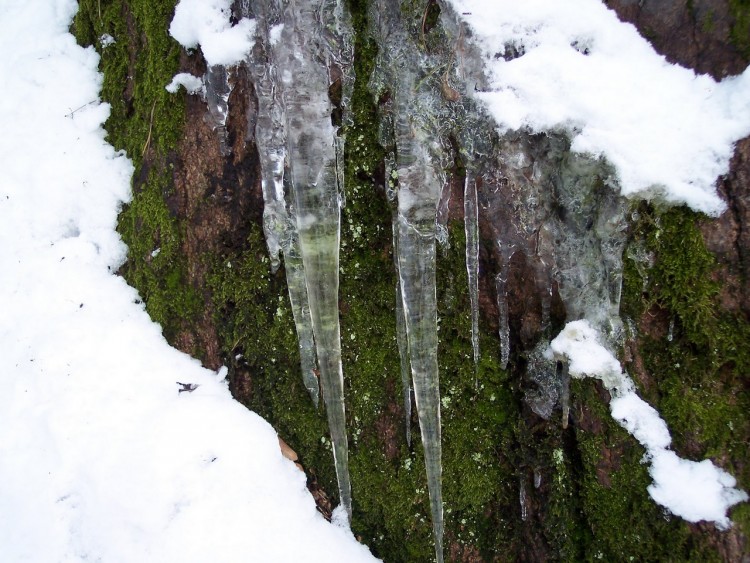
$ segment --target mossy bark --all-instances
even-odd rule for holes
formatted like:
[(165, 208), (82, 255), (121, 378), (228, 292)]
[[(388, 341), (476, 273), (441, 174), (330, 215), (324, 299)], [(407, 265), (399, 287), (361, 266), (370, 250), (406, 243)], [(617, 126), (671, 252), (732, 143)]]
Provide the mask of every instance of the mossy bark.
[[(213, 368), (227, 364), (232, 391), (239, 400), (266, 418), (298, 453), (322, 512), (336, 489), (325, 413), (313, 406), (299, 373), (298, 349), (283, 270), (272, 274), (263, 239), (257, 151), (248, 125), (255, 110), (252, 86), (242, 72), (235, 74), (227, 129), (230, 154), (223, 157), (210, 126), (203, 119), (205, 104), (194, 96), (166, 94), (164, 87), (179, 70), (203, 71), (199, 53), (187, 56), (167, 34), (175, 0), (82, 0), (72, 29), (82, 44), (93, 45), (102, 54), (103, 96), (113, 107), (107, 126), (110, 141), (134, 159), (133, 201), (122, 210), (119, 229), (131, 252), (121, 274), (139, 290), (147, 308), (171, 342)], [(481, 360), (474, 372), (461, 197), (456, 197), (449, 246), (438, 251), (438, 293), (443, 442), (446, 559), (454, 561), (557, 560), (731, 560), (749, 552), (744, 539), (750, 531), (750, 510), (743, 504), (731, 513), (737, 525), (731, 532), (719, 532), (707, 524), (691, 525), (665, 514), (647, 495), (649, 478), (641, 446), (609, 417), (606, 392), (593, 380), (573, 383), (570, 427), (536, 417), (523, 401), (525, 355), (532, 346), (517, 334), (509, 369), (501, 370), (492, 280), (482, 279)], [(378, 104), (367, 88), (378, 48), (367, 34), (367, 0), (349, 0), (354, 26), (356, 81), (351, 102), (345, 159), (346, 206), (342, 218), (340, 312), (354, 510), (352, 526), (355, 534), (385, 561), (430, 561), (433, 555), (427, 488), (419, 439), (409, 447), (405, 438), (396, 327), (391, 208), (385, 195), (384, 152), (377, 142)], [(677, 453), (694, 459), (709, 457), (736, 476), (742, 489), (750, 490), (748, 395), (750, 325), (746, 306), (727, 306), (722, 274), (723, 256), (715, 257), (705, 246), (707, 219), (683, 209), (665, 211), (643, 206), (635, 210), (626, 261), (622, 313), (634, 330), (621, 357), (643, 396), (660, 411), (672, 430)], [(539, 306), (528, 294), (511, 295), (511, 329), (517, 333), (524, 307)], [(406, 12), (431, 20), (432, 1), (411, 3)], [(522, 287), (526, 264), (512, 265)], [(107, 32), (116, 42), (104, 48), (98, 39)], [(460, 162), (451, 173), (460, 186)], [(749, 281), (737, 272), (740, 288)], [(565, 311), (554, 313), (559, 325)]]

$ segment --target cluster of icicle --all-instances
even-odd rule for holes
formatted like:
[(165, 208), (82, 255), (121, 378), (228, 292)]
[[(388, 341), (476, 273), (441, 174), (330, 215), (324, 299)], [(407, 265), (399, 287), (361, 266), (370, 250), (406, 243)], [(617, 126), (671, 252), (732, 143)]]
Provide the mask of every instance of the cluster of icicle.
[(349, 474), (338, 303), (340, 220), (343, 189), (342, 172), (343, 141), (331, 119), (333, 109), (328, 87), (337, 79), (343, 82), (344, 104), (350, 80), (350, 30), (340, 2), (303, 0), (248, 0), (242, 4), (243, 16), (255, 18), (257, 35), (254, 48), (247, 61), (257, 97), (258, 111), (254, 134), (260, 157), (264, 211), (264, 230), (274, 272), (278, 268), (283, 254), (290, 300), (298, 336), (303, 381), (316, 405), (322, 392), (329, 424), (341, 504), (351, 519), (351, 490)]
[[(479, 220), (482, 213), (492, 214), (482, 239), (495, 240), (497, 300), (501, 364), (505, 370), (511, 358), (508, 293), (511, 259), (519, 252), (532, 264), (541, 305), (541, 327), (548, 327), (554, 281), (570, 317), (592, 319), (602, 326), (617, 318), (624, 241), (624, 204), (614, 190), (601, 186), (610, 175), (604, 162), (571, 154), (565, 137), (510, 133), (499, 139), (489, 118), (472, 100), (470, 93), (483, 87), (482, 60), (466, 40), (466, 32), (450, 9), (441, 5), (441, 39), (426, 49), (426, 17), (420, 23), (406, 22), (397, 1), (371, 0), (369, 32), (378, 44), (378, 61), (370, 86), (376, 98), (389, 100), (382, 107), (380, 140), (387, 152), (388, 195), (393, 205), (394, 265), (398, 275), (396, 294), (397, 333), (401, 362), (407, 441), (410, 437), (412, 391), (416, 403), (426, 468), (436, 559), (443, 562), (443, 514), (436, 274), (437, 243), (446, 241), (450, 192), (445, 172), (459, 159), (465, 168), (463, 203), (474, 362), (479, 363)], [(242, 0), (242, 16), (255, 19), (256, 42), (247, 62), (257, 99), (254, 137), (260, 157), (264, 206), (264, 230), (274, 272), (283, 258), (299, 345), (303, 380), (316, 406), (322, 393), (327, 413), (342, 507), (352, 517), (338, 305), (340, 218), (343, 195), (343, 137), (333, 124), (329, 89), (335, 81), (342, 81), (344, 118), (351, 82), (351, 30), (340, 0)], [(540, 391), (526, 397), (533, 410), (546, 418), (560, 401), (567, 421), (567, 370), (557, 374), (539, 350), (529, 356), (528, 376)], [(227, 69), (212, 66), (205, 77), (207, 102), (224, 147), (229, 83)]]

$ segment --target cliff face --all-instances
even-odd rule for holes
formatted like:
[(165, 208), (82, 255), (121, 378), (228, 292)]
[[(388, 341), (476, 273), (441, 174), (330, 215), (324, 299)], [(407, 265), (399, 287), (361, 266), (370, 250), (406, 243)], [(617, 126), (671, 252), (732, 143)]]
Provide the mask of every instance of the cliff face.
[[(718, 183), (729, 209), (716, 221), (681, 208), (666, 210), (621, 202), (602, 185), (603, 170), (587, 175), (585, 206), (566, 210), (563, 180), (554, 196), (540, 191), (534, 205), (519, 202), (537, 187), (529, 179), (534, 166), (555, 178), (572, 169), (564, 138), (519, 135), (503, 148), (526, 156), (527, 164), (478, 187), (480, 201), (495, 212), (479, 215), (479, 364), (474, 368), (463, 221), (466, 163), (457, 149), (444, 167), (450, 190), (443, 196), (448, 243), (436, 251), (446, 559), (457, 561), (532, 560), (741, 560), (749, 555), (750, 514), (746, 503), (731, 511), (735, 525), (729, 532), (667, 516), (648, 496), (649, 477), (641, 446), (609, 417), (607, 391), (594, 381), (571, 381), (569, 424), (562, 427), (558, 383), (534, 371), (540, 345), (575, 315), (560, 283), (546, 268), (544, 245), (562, 244), (540, 229), (552, 220), (570, 248), (582, 241), (598, 248), (594, 262), (606, 261), (609, 255), (591, 222), (604, 209), (621, 206), (625, 228), (617, 242), (624, 261), (620, 314), (628, 331), (620, 357), (643, 397), (658, 409), (671, 428), (676, 452), (693, 460), (708, 457), (738, 478), (739, 487), (750, 490), (750, 433), (748, 379), (750, 368), (750, 139), (738, 143), (730, 173)], [(184, 54), (166, 34), (175, 2), (138, 0), (103, 2), (83, 0), (73, 29), (82, 44), (94, 44), (101, 53), (105, 98), (113, 105), (108, 127), (112, 144), (126, 150), (136, 165), (133, 201), (122, 211), (120, 228), (131, 254), (121, 273), (139, 292), (171, 343), (215, 369), (227, 364), (234, 397), (266, 418), (299, 456), (323, 514), (337, 491), (324, 410), (314, 408), (299, 372), (299, 351), (283, 268), (273, 274), (263, 235), (263, 198), (254, 129), (259, 99), (243, 66), (233, 74), (224, 148), (199, 96), (171, 96), (163, 89), (177, 71), (206, 72), (200, 54)], [(391, 92), (386, 88), (375, 97), (369, 85), (378, 55), (369, 0), (351, 0), (355, 73), (345, 145), (339, 304), (355, 534), (385, 561), (426, 561), (433, 557), (430, 507), (416, 411), (408, 420), (416, 439), (407, 444), (395, 310), (397, 277), (394, 266), (388, 159), (380, 121), (391, 105)], [(742, 71), (749, 61), (749, 7), (739, 0), (676, 1), (668, 3), (609, 1), (623, 20), (632, 21), (666, 58), (719, 78)], [(427, 35), (425, 48), (439, 51), (440, 27), (437, 2), (404, 2), (400, 12), (405, 25)], [(539, 223), (532, 237), (512, 230), (520, 211)], [(506, 366), (501, 339), (505, 323), (510, 351)], [(117, 41), (103, 48), (98, 39), (107, 32)], [(495, 243), (512, 239), (514, 252)]]

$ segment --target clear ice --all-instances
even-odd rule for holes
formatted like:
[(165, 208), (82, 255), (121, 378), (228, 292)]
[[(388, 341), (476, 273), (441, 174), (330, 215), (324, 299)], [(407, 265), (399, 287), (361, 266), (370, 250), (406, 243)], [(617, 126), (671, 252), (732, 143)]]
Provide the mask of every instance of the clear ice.
[[(264, 227), (271, 256), (278, 263), (279, 249), (284, 252), (290, 296), (299, 338), (303, 378), (315, 401), (318, 382), (325, 402), (341, 502), (351, 520), (351, 500), (338, 305), (341, 184), (340, 157), (341, 141), (333, 124), (329, 88), (334, 79), (342, 77), (345, 64), (342, 46), (346, 35), (342, 6), (336, 1), (291, 0), (281, 3), (259, 0), (243, 4), (249, 15), (258, 18), (259, 37), (250, 64), (257, 89), (259, 113), (256, 134), (263, 163)], [(317, 371), (311, 353), (313, 341), (318, 363)], [(290, 194), (285, 193), (284, 185), (290, 186)]]
[(510, 334), (507, 284), (510, 270), (510, 255), (500, 250), (501, 261), (500, 270), (495, 279), (499, 322), (499, 333), (501, 357), (501, 368), (506, 369), (509, 361), (510, 353)]
[[(392, 137), (384, 145), (393, 147), (392, 163), (397, 181), (397, 208), (394, 223), (394, 247), (396, 254), (400, 298), (402, 306), (407, 346), (400, 346), (402, 353), (407, 347), (424, 454), (431, 511), (436, 558), (439, 563), (443, 561), (442, 457), (439, 386), (436, 278), (436, 239), (438, 235), (438, 209), (445, 186), (442, 157), (444, 152), (436, 126), (435, 109), (441, 104), (420, 74), (419, 48), (414, 44), (413, 35), (404, 26), (398, 4), (387, 0), (374, 1), (371, 13), (376, 38), (380, 48), (378, 69), (373, 80), (373, 89), (390, 88), (392, 93), (386, 128)], [(446, 209), (448, 195), (445, 191)]]
[[(396, 285), (396, 320), (397, 338), (400, 360), (403, 400), (405, 423), (405, 434), (408, 446), (411, 446), (412, 383), (411, 371), (406, 324), (401, 286), (400, 275)], [(395, 268), (398, 275), (399, 271), (398, 262), (399, 257), (398, 244), (398, 230), (399, 226), (398, 215), (394, 213), (393, 226), (394, 256)]]
[(479, 296), (478, 291), (479, 269), (479, 244), (478, 221), (478, 200), (476, 180), (471, 172), (467, 170), (465, 181), (464, 196), (464, 215), (466, 242), (466, 263), (471, 310), (472, 349), (475, 366), (478, 365), (480, 355), (479, 346)]
[(231, 93), (230, 76), (230, 70), (222, 65), (213, 65), (208, 67), (204, 77), (205, 91), (205, 100), (207, 104), (209, 115), (212, 125), (218, 136), (220, 145), (220, 151), (223, 156), (228, 155), (230, 151), (227, 145), (227, 136), (226, 123), (228, 116), (228, 100)]
[[(446, 35), (428, 46), (426, 26), (403, 16), (401, 4), (392, 0), (370, 1), (370, 32), (378, 45), (378, 60), (370, 85), (375, 97), (382, 100), (380, 141), (387, 151), (387, 195), (393, 206), (394, 265), (398, 277), (395, 308), (407, 442), (411, 441), (412, 391), (415, 400), (423, 446), (437, 562), (443, 562), (443, 520), (436, 272), (436, 242), (446, 243), (452, 191), (443, 175), (460, 160), (465, 165), (464, 208), (468, 286), (471, 306), (472, 348), (475, 367), (479, 360), (479, 220), (496, 247), (495, 287), (497, 296), (501, 364), (504, 370), (510, 362), (509, 296), (514, 294), (509, 268), (516, 252), (529, 266), (538, 298), (541, 341), (528, 355), (526, 400), (535, 412), (546, 419), (561, 404), (564, 426), (570, 413), (567, 370), (544, 358), (555, 287), (569, 319), (586, 318), (614, 340), (622, 332), (618, 314), (625, 238), (625, 205), (613, 185), (611, 169), (601, 160), (571, 153), (569, 140), (559, 134), (535, 135), (521, 131), (498, 134), (492, 121), (467, 93), (482, 90), (486, 81), (481, 56), (465, 38), (469, 34), (446, 4), (440, 3), (442, 30)], [(265, 235), (274, 272), (283, 254), (291, 304), (298, 335), (303, 381), (317, 405), (319, 389), (326, 406), (342, 505), (351, 518), (351, 504), (338, 305), (340, 222), (343, 199), (343, 138), (333, 123), (329, 86), (342, 79), (344, 121), (350, 78), (351, 39), (341, 0), (241, 0), (242, 15), (256, 18), (257, 39), (247, 62), (254, 85), (258, 111), (253, 130), (261, 161)], [(227, 69), (211, 66), (205, 78), (208, 109), (226, 150), (226, 120), (230, 83)], [(523, 519), (527, 516), (526, 482), (522, 479), (519, 491)], [(542, 482), (535, 472), (534, 487)]]
[(283, 252), (288, 290), (297, 334), (303, 382), (315, 405), (319, 403), (319, 385), (316, 352), (305, 276), (293, 207), (289, 210), (286, 203), (285, 177), (287, 154), (286, 115), (281, 85), (278, 76), (277, 59), (279, 55), (271, 38), (273, 29), (277, 28), (281, 19), (280, 6), (273, 2), (254, 1), (251, 8), (256, 20), (257, 40), (248, 61), (248, 65), (253, 81), (258, 107), (254, 133), (260, 159), (262, 192), (264, 201), (263, 226), (273, 272), (280, 266), (279, 254)]

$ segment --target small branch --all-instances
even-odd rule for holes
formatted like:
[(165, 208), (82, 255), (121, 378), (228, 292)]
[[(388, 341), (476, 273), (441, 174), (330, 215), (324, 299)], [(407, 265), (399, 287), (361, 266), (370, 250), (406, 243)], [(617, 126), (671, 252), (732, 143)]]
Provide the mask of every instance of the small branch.
[(144, 156), (150, 144), (152, 133), (153, 125), (154, 113), (157, 100), (154, 100), (150, 114), (150, 119), (148, 135), (142, 151), (142, 156)]
[(86, 103), (72, 111), (68, 114), (65, 115), (65, 117), (73, 117), (73, 114), (82, 109), (88, 106), (97, 102), (98, 100), (96, 100), (96, 99)]

